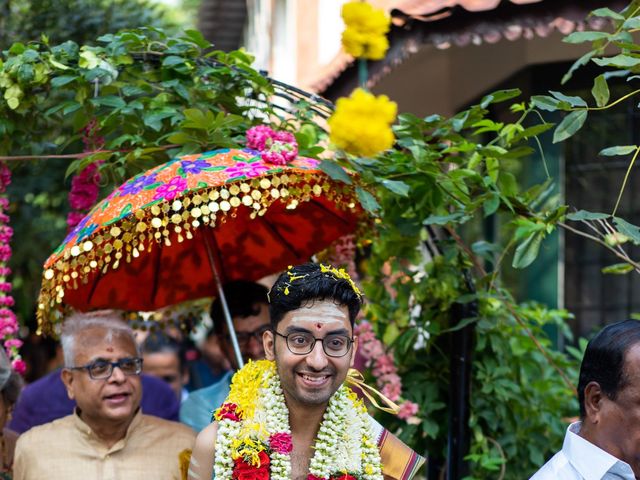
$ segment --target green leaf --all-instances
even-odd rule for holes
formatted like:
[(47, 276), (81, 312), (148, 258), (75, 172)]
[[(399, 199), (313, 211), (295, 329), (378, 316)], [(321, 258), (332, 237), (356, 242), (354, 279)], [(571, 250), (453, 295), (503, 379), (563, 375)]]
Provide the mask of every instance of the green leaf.
[(97, 97), (90, 100), (94, 105), (101, 106), (105, 106), (115, 108), (122, 108), (126, 106), (126, 102), (120, 97), (115, 95), (110, 95), (102, 97)]
[(525, 239), (516, 249), (512, 264), (513, 267), (519, 269), (529, 266), (538, 256), (540, 246), (543, 236), (543, 232), (536, 232)]
[(614, 217), (613, 222), (616, 226), (619, 232), (627, 237), (636, 245), (640, 245), (640, 228), (618, 217)]
[(319, 165), (319, 168), (330, 177), (334, 180), (340, 181), (347, 184), (351, 184), (352, 180), (346, 172), (341, 166), (334, 162), (327, 160), (322, 160)]
[(604, 7), (605, 8), (600, 8), (593, 10), (590, 14), (590, 15), (595, 16), (611, 18), (617, 20), (625, 20), (624, 16), (608, 8)]
[(638, 147), (634, 145), (628, 146), (618, 146), (606, 148), (600, 151), (598, 155), (607, 156), (612, 156), (627, 155), (635, 151)]
[(552, 97), (544, 95), (537, 95), (531, 97), (531, 103), (536, 107), (542, 110), (551, 111), (555, 111), (559, 109), (560, 102), (556, 99)]
[(50, 83), (52, 87), (57, 88), (68, 84), (72, 82), (78, 78), (77, 76), (60, 76), (52, 79)]
[(580, 210), (566, 215), (567, 220), (577, 221), (581, 221), (585, 220), (590, 221), (595, 220), (606, 219), (610, 217), (609, 214), (593, 212), (588, 211), (584, 210)]
[(372, 194), (366, 190), (361, 187), (356, 187), (356, 193), (363, 208), (369, 213), (374, 214), (380, 209), (380, 205)]
[(409, 186), (405, 183), (401, 181), (389, 180), (385, 179), (380, 183), (386, 188), (394, 193), (407, 198), (409, 191)]
[(640, 64), (640, 58), (622, 54), (619, 54), (612, 57), (596, 58), (593, 60), (597, 65), (602, 66), (609, 66), (625, 68), (634, 67)]
[(162, 64), (164, 67), (168, 67), (178, 65), (185, 63), (185, 59), (182, 57), (177, 56), (173, 55), (169, 55), (163, 60)]
[(602, 274), (625, 274), (630, 272), (634, 270), (633, 265), (626, 263), (619, 263), (610, 265), (601, 269)]
[(8, 105), (10, 109), (14, 110), (17, 109), (20, 103), (19, 99), (16, 97), (12, 97), (7, 99), (7, 105)]
[(458, 223), (457, 221), (465, 218), (465, 214), (462, 212), (455, 212), (448, 215), (432, 215), (423, 221), (423, 225), (446, 225), (450, 223)]
[(596, 53), (596, 50), (590, 50), (573, 63), (569, 70), (563, 77), (561, 80), (561, 84), (564, 84), (569, 81), (572, 77), (574, 72), (579, 68), (587, 64)]
[(623, 24), (622, 28), (624, 29), (631, 30), (639, 29), (640, 27), (640, 17), (636, 16), (628, 18), (627, 18)]
[(573, 135), (582, 127), (587, 117), (587, 110), (573, 111), (565, 117), (555, 129), (553, 139), (553, 143), (557, 143), (571, 137)]
[(189, 29), (184, 32), (187, 39), (195, 44), (199, 47), (203, 49), (207, 49), (207, 48), (211, 47), (211, 43), (205, 39), (201, 32), (197, 30)]
[(554, 91), (549, 91), (556, 99), (569, 103), (572, 107), (587, 107), (587, 102), (579, 96), (568, 96), (560, 92)]
[(610, 34), (605, 32), (585, 31), (587, 32), (574, 32), (567, 36), (563, 38), (563, 42), (575, 44), (587, 42), (591, 42), (599, 40), (608, 38)]
[(598, 107), (602, 107), (606, 105), (609, 100), (610, 94), (607, 82), (603, 73), (595, 78), (593, 87), (591, 92), (595, 100)]
[(499, 90), (491, 93), (483, 98), (480, 104), (481, 108), (486, 108), (489, 104), (493, 104), (502, 102), (511, 99), (520, 95), (521, 93), (520, 89), (507, 89), (503, 90)]

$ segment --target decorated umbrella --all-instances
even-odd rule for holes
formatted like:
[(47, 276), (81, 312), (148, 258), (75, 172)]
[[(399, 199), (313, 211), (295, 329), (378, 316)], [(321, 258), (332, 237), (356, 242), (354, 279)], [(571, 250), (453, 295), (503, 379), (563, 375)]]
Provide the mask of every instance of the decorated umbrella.
[[(299, 157), (284, 165), (270, 162), (268, 157), (254, 149), (224, 149), (179, 157), (130, 179), (97, 204), (45, 262), (38, 312), (39, 331), (51, 334), (66, 305), (81, 311), (108, 308), (148, 311), (196, 298), (222, 294), (222, 283), (234, 279), (257, 279), (284, 269), (287, 265), (305, 261), (340, 237), (355, 230), (362, 211), (357, 200), (354, 186), (333, 180), (318, 168), (318, 161)], [(234, 346), (239, 355), (230, 319), (227, 315)]]

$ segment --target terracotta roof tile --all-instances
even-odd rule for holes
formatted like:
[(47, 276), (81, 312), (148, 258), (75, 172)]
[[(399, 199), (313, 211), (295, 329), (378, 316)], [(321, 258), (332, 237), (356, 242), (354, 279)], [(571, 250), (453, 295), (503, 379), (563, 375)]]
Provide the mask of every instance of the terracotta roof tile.
[[(515, 41), (521, 38), (530, 40), (536, 37), (546, 37), (555, 31), (565, 35), (577, 30), (590, 29), (598, 30), (604, 28), (605, 20), (593, 17), (585, 20), (589, 11), (593, 9), (592, 1), (583, 5), (553, 0), (511, 0), (501, 2), (497, 0), (398, 0), (389, 4), (393, 7), (394, 23), (390, 36), (393, 52), (389, 54), (378, 74), (371, 72), (369, 86), (375, 85), (379, 79), (425, 45), (432, 45), (439, 49), (498, 42), (502, 40)], [(334, 83), (351, 64), (353, 59), (342, 52), (318, 74), (318, 78), (304, 87), (321, 94)], [(608, 0), (606, 4), (617, 7), (618, 0)], [(422, 32), (414, 36), (406, 33), (415, 29)], [(509, 15), (499, 15), (507, 8)], [(525, 5), (542, 3), (546, 6), (538, 5)], [(496, 10), (489, 15), (489, 10)]]

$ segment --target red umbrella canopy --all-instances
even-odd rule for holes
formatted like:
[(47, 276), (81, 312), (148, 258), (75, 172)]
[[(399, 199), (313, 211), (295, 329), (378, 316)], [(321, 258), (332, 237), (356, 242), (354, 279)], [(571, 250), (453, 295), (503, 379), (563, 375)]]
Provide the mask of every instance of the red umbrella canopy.
[(38, 315), (41, 330), (48, 333), (66, 305), (82, 311), (107, 308), (148, 311), (196, 298), (215, 295), (216, 287), (207, 249), (211, 252), (223, 281), (238, 279), (258, 279), (284, 269), (287, 265), (307, 261), (311, 255), (325, 248), (338, 238), (355, 230), (362, 215), (353, 186), (333, 180), (318, 169), (318, 161), (299, 157), (287, 165), (276, 165), (265, 162), (257, 151), (225, 149), (179, 157), (130, 179), (97, 204), (47, 260), (44, 268)]

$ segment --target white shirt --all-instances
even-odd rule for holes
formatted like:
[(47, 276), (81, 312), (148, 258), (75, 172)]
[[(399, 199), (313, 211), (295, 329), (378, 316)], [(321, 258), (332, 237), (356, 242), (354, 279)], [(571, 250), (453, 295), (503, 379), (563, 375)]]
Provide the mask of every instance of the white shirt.
[(530, 480), (635, 480), (635, 476), (630, 466), (578, 435), (582, 422), (575, 422), (568, 427), (562, 449), (547, 462)]

